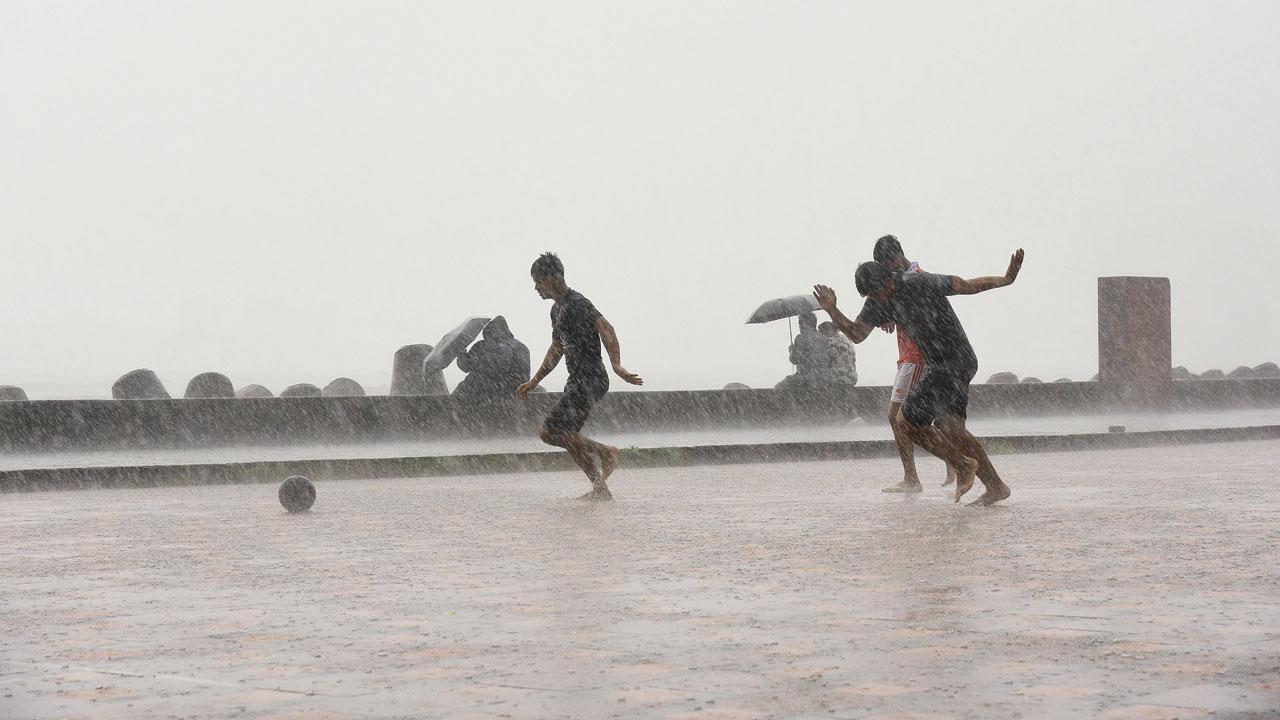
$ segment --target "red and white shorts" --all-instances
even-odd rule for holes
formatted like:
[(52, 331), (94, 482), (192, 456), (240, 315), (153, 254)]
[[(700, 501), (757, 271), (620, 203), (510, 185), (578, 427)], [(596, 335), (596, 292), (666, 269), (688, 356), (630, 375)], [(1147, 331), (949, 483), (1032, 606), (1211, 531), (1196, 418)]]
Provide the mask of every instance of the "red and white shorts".
[(900, 404), (905, 402), (910, 392), (923, 376), (925, 367), (924, 363), (916, 363), (904, 362), (899, 365), (891, 393), (891, 402)]

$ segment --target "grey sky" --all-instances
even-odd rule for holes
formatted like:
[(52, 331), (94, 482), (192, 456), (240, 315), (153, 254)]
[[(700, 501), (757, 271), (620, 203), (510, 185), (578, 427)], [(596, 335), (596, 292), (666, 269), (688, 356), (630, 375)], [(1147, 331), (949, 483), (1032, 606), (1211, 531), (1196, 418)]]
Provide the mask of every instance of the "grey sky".
[[(785, 324), (743, 325), (758, 302), (830, 282), (849, 311), (858, 309), (851, 274), (879, 235), (892, 231), (927, 269), (966, 275), (1001, 273), (1013, 248), (1028, 249), (1019, 285), (955, 303), (980, 357), (981, 370), (1084, 379), (1096, 372), (1096, 276), (1110, 274), (1166, 275), (1174, 288), (1174, 361), (1197, 371), (1280, 359), (1273, 276), (1280, 261), (1280, 42), (1280, 3), (1066, 3), (638, 2), (479, 3), (165, 2), (0, 2), (0, 268), (0, 383), (23, 384), (35, 395), (104, 395), (114, 376), (150, 366), (179, 394), (192, 374), (211, 369), (272, 387), (349, 375), (372, 387), (388, 383), (392, 351), (408, 342), (431, 342), (467, 315), (504, 314), (538, 359), (548, 340), (547, 305), (533, 293), (526, 269), (539, 250), (556, 249), (570, 278), (616, 324), (627, 364), (657, 389), (771, 385), (788, 372)], [(863, 384), (888, 383), (897, 349), (879, 334), (858, 348)]]

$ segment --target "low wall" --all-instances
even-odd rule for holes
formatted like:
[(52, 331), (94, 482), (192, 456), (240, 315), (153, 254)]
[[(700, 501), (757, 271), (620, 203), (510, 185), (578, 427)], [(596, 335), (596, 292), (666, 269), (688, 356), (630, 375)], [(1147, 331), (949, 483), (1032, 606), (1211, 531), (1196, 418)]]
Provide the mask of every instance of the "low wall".
[[(85, 400), (0, 403), (0, 450), (37, 452), (79, 449), (189, 447), (347, 443), (534, 433), (559, 394), (536, 394), (526, 401), (511, 399), (483, 405), (462, 404), (448, 396), (141, 400)], [(621, 392), (610, 393), (594, 411), (588, 429), (623, 431), (691, 429), (703, 427), (764, 427), (841, 422), (857, 417), (882, 423), (890, 392), (888, 387), (836, 388), (816, 395), (761, 389), (717, 391)], [(1008, 414), (1033, 416), (1101, 412), (1116, 405), (1115, 394), (1103, 383), (1087, 382), (972, 386), (970, 415), (974, 417)], [(1173, 410), (1189, 410), (1280, 405), (1280, 380), (1177, 381), (1173, 389)]]

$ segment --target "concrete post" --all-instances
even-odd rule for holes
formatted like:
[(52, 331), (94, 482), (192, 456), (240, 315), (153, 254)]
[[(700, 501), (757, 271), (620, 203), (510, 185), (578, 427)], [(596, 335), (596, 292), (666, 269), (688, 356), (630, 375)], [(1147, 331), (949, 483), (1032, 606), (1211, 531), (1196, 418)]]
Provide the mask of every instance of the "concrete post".
[(233, 384), (226, 375), (215, 372), (205, 372), (195, 376), (189, 381), (184, 394), (184, 398), (188, 399), (205, 398), (232, 398), (236, 396)]
[(284, 398), (309, 397), (321, 397), (323, 394), (321, 388), (313, 384), (307, 383), (299, 383), (288, 386), (280, 392), (279, 397)]
[(342, 397), (365, 396), (366, 392), (358, 382), (352, 379), (344, 377), (340, 377), (332, 381), (323, 388), (322, 392), (325, 397)]
[(270, 390), (259, 384), (249, 384), (236, 391), (236, 397), (241, 398), (270, 398), (274, 397)]
[(424, 363), (427, 356), (431, 353), (433, 346), (426, 344), (414, 344), (401, 347), (394, 355), (392, 377), (389, 394), (394, 396), (417, 395), (448, 395), (448, 389), (442, 370), (435, 370), (429, 373), (425, 372)]
[(1171, 292), (1169, 279), (1161, 277), (1125, 277), (1098, 277), (1098, 330), (1099, 380), (1110, 389), (1121, 404), (1133, 407), (1154, 408), (1168, 407), (1172, 394), (1171, 349)]
[(149, 399), (172, 399), (154, 371), (143, 368), (128, 372), (115, 381), (112, 386), (112, 398), (126, 400)]

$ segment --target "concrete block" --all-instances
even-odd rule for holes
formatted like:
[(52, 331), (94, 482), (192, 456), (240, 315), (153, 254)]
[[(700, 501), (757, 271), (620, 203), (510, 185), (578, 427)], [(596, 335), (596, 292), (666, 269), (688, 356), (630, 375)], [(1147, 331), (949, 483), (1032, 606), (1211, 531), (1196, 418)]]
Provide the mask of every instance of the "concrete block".
[(112, 397), (118, 400), (171, 399), (171, 397), (154, 371), (144, 368), (131, 371), (122, 376), (112, 384)]
[(313, 384), (307, 383), (298, 383), (289, 386), (282, 390), (279, 397), (284, 398), (313, 397), (323, 397), (323, 392), (320, 388)]
[(1171, 357), (1171, 291), (1168, 277), (1098, 277), (1098, 335), (1099, 375), (1101, 382), (1109, 387), (1121, 404), (1131, 406), (1168, 407), (1172, 396)]
[(183, 397), (189, 399), (200, 398), (232, 398), (236, 396), (233, 384), (226, 375), (215, 372), (205, 372), (195, 376), (189, 381)]
[(358, 382), (352, 379), (344, 377), (334, 379), (321, 390), (324, 397), (336, 397), (365, 396), (366, 392)]
[(267, 388), (259, 384), (249, 384), (236, 391), (236, 397), (241, 398), (270, 398), (274, 397), (273, 393)]
[(392, 379), (389, 394), (393, 396), (420, 395), (448, 395), (448, 388), (442, 371), (438, 370), (428, 373), (424, 369), (424, 361), (434, 348), (427, 344), (414, 344), (401, 347), (395, 354), (393, 361)]

